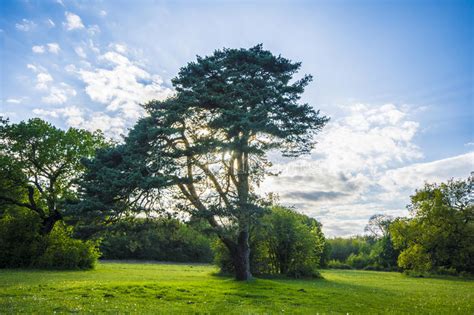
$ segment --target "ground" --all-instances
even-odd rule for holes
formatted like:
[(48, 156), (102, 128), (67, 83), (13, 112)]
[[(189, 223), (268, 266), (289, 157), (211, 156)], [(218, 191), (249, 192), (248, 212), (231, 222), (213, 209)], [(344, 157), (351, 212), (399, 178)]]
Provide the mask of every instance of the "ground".
[(311, 280), (271, 279), (256, 279), (249, 282), (236, 282), (230, 277), (216, 276), (217, 268), (207, 265), (131, 263), (108, 262), (99, 264), (93, 271), (0, 270), (0, 313), (106, 312), (117, 313), (217, 313), (305, 313), (401, 313), (474, 314), (474, 281), (454, 278), (411, 278), (398, 273), (389, 273), (368, 271), (322, 270), (323, 279)]

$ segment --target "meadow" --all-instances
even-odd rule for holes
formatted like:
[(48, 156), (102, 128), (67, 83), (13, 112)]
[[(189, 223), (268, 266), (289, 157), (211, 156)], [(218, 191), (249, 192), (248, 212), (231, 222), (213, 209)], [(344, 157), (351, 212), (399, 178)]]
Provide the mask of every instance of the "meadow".
[(0, 313), (81, 313), (85, 312), (130, 313), (217, 313), (225, 314), (266, 313), (314, 314), (319, 313), (401, 313), (474, 314), (474, 281), (452, 277), (434, 278), (411, 278), (399, 273), (349, 270), (322, 270), (323, 279), (307, 280), (297, 280), (285, 278), (259, 278), (246, 282), (238, 282), (229, 277), (218, 275), (216, 267), (210, 265), (107, 262), (100, 262), (93, 271), (54, 271), (7, 269), (0, 270)]

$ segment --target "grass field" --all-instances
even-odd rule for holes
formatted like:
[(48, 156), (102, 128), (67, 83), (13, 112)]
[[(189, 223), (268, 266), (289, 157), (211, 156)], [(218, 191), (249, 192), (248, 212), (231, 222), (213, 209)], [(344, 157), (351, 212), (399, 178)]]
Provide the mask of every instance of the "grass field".
[(0, 270), (0, 313), (106, 312), (117, 313), (188, 313), (202, 312), (213, 313), (363, 313), (399, 313), (474, 314), (474, 281), (451, 278), (438, 279), (410, 278), (400, 274), (364, 271), (330, 270), (322, 271), (323, 280), (258, 279), (245, 283), (239, 283), (228, 277), (217, 276), (215, 267), (204, 265), (117, 263), (110, 262), (99, 264), (94, 271), (52, 271)]

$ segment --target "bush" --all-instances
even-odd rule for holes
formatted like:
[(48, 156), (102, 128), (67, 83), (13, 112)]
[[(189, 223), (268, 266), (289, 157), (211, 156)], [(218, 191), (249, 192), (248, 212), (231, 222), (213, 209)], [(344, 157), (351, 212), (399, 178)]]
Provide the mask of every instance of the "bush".
[(41, 255), (44, 248), (44, 243), (42, 238), (38, 232), (40, 225), (39, 217), (35, 214), (17, 207), (10, 207), (0, 218), (0, 268), (23, 267), (28, 267), (33, 264), (34, 259)]
[(47, 246), (45, 252), (39, 257), (35, 263), (36, 267), (51, 269), (93, 269), (100, 254), (98, 248), (97, 243), (90, 241), (84, 241), (71, 238), (71, 229), (61, 223), (57, 223), (50, 235), (45, 237)]
[(423, 247), (418, 244), (415, 244), (402, 251), (398, 259), (398, 263), (400, 267), (406, 270), (410, 270), (414, 272), (414, 274), (420, 273), (421, 274), (425, 273), (431, 270), (432, 268), (430, 255), (424, 251)]
[(369, 256), (365, 254), (361, 253), (360, 253), (356, 255), (354, 254), (352, 254), (347, 258), (346, 263), (356, 269), (362, 269), (367, 266), (371, 264), (371, 262)]
[(85, 242), (71, 238), (71, 228), (66, 227), (63, 223), (57, 223), (50, 235), (42, 235), (39, 233), (40, 227), (40, 218), (35, 214), (20, 208), (13, 207), (8, 209), (3, 214), (0, 219), (0, 268), (14, 268), (27, 267), (61, 269), (88, 269), (93, 267), (99, 255), (96, 244), (91, 242)]
[(331, 269), (351, 269), (353, 268), (349, 265), (338, 260), (333, 259), (328, 262), (328, 268)]
[(184, 262), (212, 262), (213, 258), (213, 253), (211, 247), (212, 239), (201, 232), (176, 219), (170, 218), (159, 218), (157, 219), (136, 219), (119, 222), (110, 229), (102, 234), (101, 250), (103, 259), (135, 259)]
[[(296, 278), (317, 278), (321, 276), (317, 270), (325, 250), (327, 251), (326, 243), (319, 224), (317, 221), (306, 216), (298, 213), (291, 209), (275, 206), (262, 218), (260, 225), (254, 227), (250, 234), (250, 265), (252, 274), (256, 275), (267, 274), (278, 274)], [(215, 262), (220, 268), (223, 273), (234, 273), (234, 267), (228, 249), (219, 241), (214, 244)]]

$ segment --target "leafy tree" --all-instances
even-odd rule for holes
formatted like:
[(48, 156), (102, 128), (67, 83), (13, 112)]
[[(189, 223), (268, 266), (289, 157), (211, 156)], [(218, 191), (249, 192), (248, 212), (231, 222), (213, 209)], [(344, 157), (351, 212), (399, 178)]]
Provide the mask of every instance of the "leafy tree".
[[(301, 277), (311, 277), (318, 276), (317, 269), (320, 265), (321, 260), (325, 249), (326, 241), (322, 232), (320, 223), (314, 219), (302, 214), (298, 213), (292, 209), (279, 206), (273, 206), (265, 213), (260, 222), (252, 227), (250, 235), (250, 243), (251, 253), (250, 257), (251, 271), (256, 274), (280, 274), (298, 278)], [(220, 266), (222, 271), (229, 272), (235, 271), (227, 248), (221, 245), (216, 247), (216, 262)]]
[(409, 207), (411, 218), (395, 220), (390, 229), (395, 247), (402, 251), (398, 260), (400, 267), (408, 270), (423, 271), (436, 271), (440, 269), (454, 269), (458, 272), (474, 272), (474, 223), (474, 207), (473, 192), (474, 186), (473, 175), (466, 180), (451, 180), (446, 183), (436, 184), (427, 184), (413, 195)]
[(95, 217), (112, 219), (130, 211), (159, 211), (163, 208), (186, 212), (194, 216), (205, 218), (231, 254), (238, 281), (251, 278), (249, 237), (251, 227), (262, 215), (262, 203), (254, 189), (268, 172), (269, 163), (265, 156), (269, 150), (279, 150), (286, 156), (292, 157), (310, 152), (315, 142), (314, 136), (329, 121), (310, 106), (299, 102), (305, 87), (313, 78), (308, 74), (297, 80), (292, 79), (302, 64), (272, 54), (258, 45), (249, 49), (229, 49), (217, 50), (209, 57), (201, 57), (182, 68), (172, 82), (177, 92), (175, 96), (163, 101), (153, 101), (143, 105), (149, 115), (140, 120), (130, 132), (124, 144), (112, 150), (100, 153), (88, 166), (90, 171), (84, 178), (83, 191), (87, 201), (78, 207)]
[(390, 216), (382, 214), (375, 214), (370, 217), (369, 221), (364, 230), (365, 232), (369, 232), (372, 237), (376, 238), (382, 237), (390, 235), (389, 234), (389, 227), (394, 218)]
[(50, 233), (56, 222), (62, 219), (65, 210), (61, 205), (67, 199), (73, 197), (76, 193), (75, 181), (84, 168), (80, 161), (84, 157), (92, 157), (96, 149), (104, 145), (104, 141), (100, 133), (91, 133), (87, 131), (71, 128), (66, 131), (61, 130), (38, 118), (16, 124), (11, 124), (6, 120), (0, 119), (0, 179), (0, 206), (14, 205), (28, 210), (38, 215), (41, 221), (41, 234), (45, 235)]

